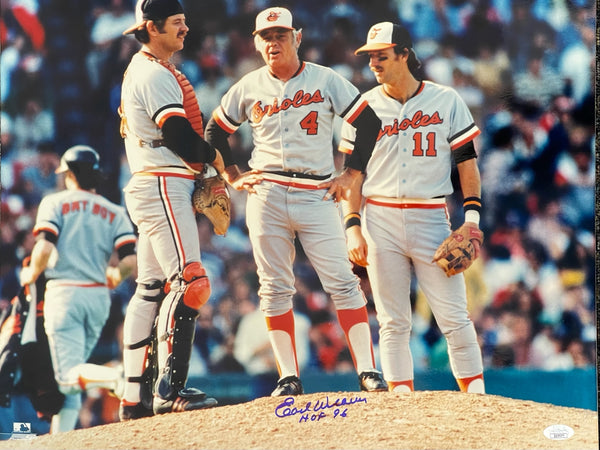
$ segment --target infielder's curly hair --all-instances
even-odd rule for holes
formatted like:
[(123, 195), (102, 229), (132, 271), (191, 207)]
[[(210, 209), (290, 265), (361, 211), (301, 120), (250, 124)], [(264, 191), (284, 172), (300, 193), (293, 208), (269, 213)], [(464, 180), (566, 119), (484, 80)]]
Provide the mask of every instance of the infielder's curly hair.
[(412, 75), (418, 78), (420, 78), (416, 75), (420, 75), (420, 70), (422, 66), (421, 61), (417, 58), (416, 54), (412, 48), (397, 46), (393, 48), (395, 54), (403, 54), (404, 52), (408, 52), (407, 66)]

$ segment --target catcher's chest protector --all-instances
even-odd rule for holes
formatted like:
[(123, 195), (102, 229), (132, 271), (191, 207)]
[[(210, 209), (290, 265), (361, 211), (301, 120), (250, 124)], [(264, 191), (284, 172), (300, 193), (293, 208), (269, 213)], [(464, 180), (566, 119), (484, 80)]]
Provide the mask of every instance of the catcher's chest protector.
[[(193, 87), (184, 74), (177, 70), (174, 64), (161, 60), (146, 52), (141, 52), (144, 56), (168, 69), (174, 76), (182, 91), (183, 95), (183, 108), (186, 114), (186, 117), (197, 134), (203, 138), (204, 138), (204, 130), (202, 114)], [(126, 119), (124, 116), (122, 105), (119, 109), (122, 121), (121, 126), (121, 135), (124, 136), (126, 125)]]

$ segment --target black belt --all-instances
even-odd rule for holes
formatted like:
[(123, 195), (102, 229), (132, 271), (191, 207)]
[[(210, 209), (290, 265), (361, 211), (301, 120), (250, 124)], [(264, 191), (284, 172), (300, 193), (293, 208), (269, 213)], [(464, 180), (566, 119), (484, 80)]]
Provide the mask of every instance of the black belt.
[(165, 141), (161, 139), (162, 140), (154, 140), (148, 143), (148, 145), (152, 148), (156, 148), (160, 147), (165, 146)]
[(165, 142), (163, 139), (157, 140), (148, 141), (144, 141), (141, 139), (139, 139), (138, 142), (140, 146), (147, 146), (151, 148), (158, 148), (164, 146), (165, 146)]
[(330, 178), (331, 174), (325, 175), (315, 175), (297, 172), (291, 171), (265, 171), (265, 173), (269, 173), (287, 177), (294, 178), (298, 178), (318, 180), (326, 180)]

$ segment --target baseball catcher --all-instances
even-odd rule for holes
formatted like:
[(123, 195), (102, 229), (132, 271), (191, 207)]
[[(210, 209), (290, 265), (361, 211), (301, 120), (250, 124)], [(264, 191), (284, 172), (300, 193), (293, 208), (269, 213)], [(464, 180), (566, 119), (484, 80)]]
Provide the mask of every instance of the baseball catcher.
[(437, 263), (445, 272), (448, 277), (463, 272), (471, 266), (473, 262), (479, 255), (480, 249), (483, 242), (483, 233), (474, 222), (466, 222), (444, 240), (434, 255), (433, 261)]
[(193, 206), (197, 213), (203, 214), (210, 220), (213, 225), (214, 231), (217, 235), (225, 235), (230, 224), (230, 196), (224, 178), (219, 174), (210, 165), (205, 165), (205, 170), (196, 176), (195, 187), (192, 197)]

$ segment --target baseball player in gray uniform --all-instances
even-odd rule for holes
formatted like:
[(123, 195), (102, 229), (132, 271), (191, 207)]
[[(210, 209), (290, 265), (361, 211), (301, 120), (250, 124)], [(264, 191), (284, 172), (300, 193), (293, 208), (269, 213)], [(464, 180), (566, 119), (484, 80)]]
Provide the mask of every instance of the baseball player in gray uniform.
[[(251, 125), (254, 147), (249, 164), (253, 170), (233, 179), (233, 187), (251, 190), (247, 200), (246, 218), (260, 282), (259, 294), (280, 376), (273, 396), (303, 394), (296, 357), (292, 296), (295, 292), (293, 266), (295, 255), (294, 240), (297, 236), (325, 289), (334, 302), (340, 324), (345, 333), (359, 377), (359, 385), (362, 390), (375, 391), (388, 389), (380, 372), (376, 371), (366, 308), (366, 301), (347, 256), (338, 201), (347, 196), (353, 180), (357, 179), (370, 155), (380, 126), (380, 121), (354, 86), (331, 69), (299, 60), (298, 53), (302, 32), (293, 28), (290, 10), (273, 6), (256, 15), (255, 46), (262, 55), (266, 65), (245, 75), (226, 93), (207, 126), (207, 139), (218, 148), (225, 148), (228, 138), (245, 120)], [(334, 178), (332, 135), (335, 114), (339, 116), (356, 128), (356, 151), (341, 174)]]
[[(186, 388), (196, 320), (199, 310), (210, 296), (210, 283), (201, 261), (200, 245), (195, 214), (191, 201), (195, 177), (208, 163), (221, 173), (224, 169), (222, 154), (203, 140), (203, 119), (193, 88), (183, 74), (169, 61), (175, 52), (182, 50), (188, 29), (183, 9), (177, 0), (140, 0), (136, 6), (136, 23), (123, 34), (133, 34), (142, 45), (140, 51), (134, 55), (124, 75), (120, 111), (121, 131), (132, 176), (124, 190), (126, 206), (139, 231), (137, 288), (127, 307), (124, 323), (124, 367), (126, 383), (120, 409), (120, 420), (130, 420), (154, 414), (200, 409), (215, 406), (218, 402), (197, 388)], [(158, 338), (158, 377), (154, 389), (154, 397), (142, 399), (141, 390), (146, 358), (157, 312), (156, 334)]]
[[(474, 326), (468, 315), (465, 283), (463, 273), (448, 277), (432, 259), (437, 248), (451, 232), (445, 197), (452, 194), (451, 171), (454, 160), (459, 175), (465, 208), (465, 224), (478, 229), (481, 185), (473, 141), (480, 133), (466, 105), (453, 89), (427, 81), (419, 81), (413, 74), (420, 64), (413, 50), (411, 37), (405, 28), (390, 22), (374, 24), (370, 29), (365, 43), (355, 54), (368, 54), (370, 67), (379, 84), (364, 95), (383, 122), (377, 143), (367, 166), (361, 190), (353, 190), (348, 201), (343, 202), (349, 257), (356, 264), (366, 266), (373, 293), (380, 329), (380, 354), (383, 373), (391, 391), (413, 391), (413, 364), (409, 346), (411, 327), (411, 307), (409, 297), (412, 263), (420, 286), (426, 297), (437, 322), (447, 341), (451, 367), (461, 391), (484, 393), (482, 358)], [(340, 150), (349, 153), (356, 151), (355, 130), (343, 125)], [(475, 254), (479, 253), (479, 244), (475, 242)]]
[[(118, 395), (123, 383), (120, 371), (115, 368), (87, 363), (109, 315), (111, 303), (109, 288), (114, 288), (124, 279), (134, 273), (136, 262), (135, 248), (136, 238), (133, 228), (124, 208), (95, 193), (95, 189), (99, 181), (99, 155), (90, 146), (78, 145), (68, 149), (62, 157), (57, 173), (65, 173), (65, 190), (47, 195), (40, 203), (33, 231), (37, 238), (31, 256), (30, 264), (22, 269), (20, 279), (22, 286), (33, 284), (43, 272), (47, 280), (44, 298), (44, 324), (48, 339), (54, 373), (60, 390), (66, 397), (63, 407), (51, 420), (51, 433), (74, 430), (79, 416), (82, 390), (98, 387), (106, 388)], [(115, 250), (120, 260), (118, 266), (109, 266), (109, 261)]]

